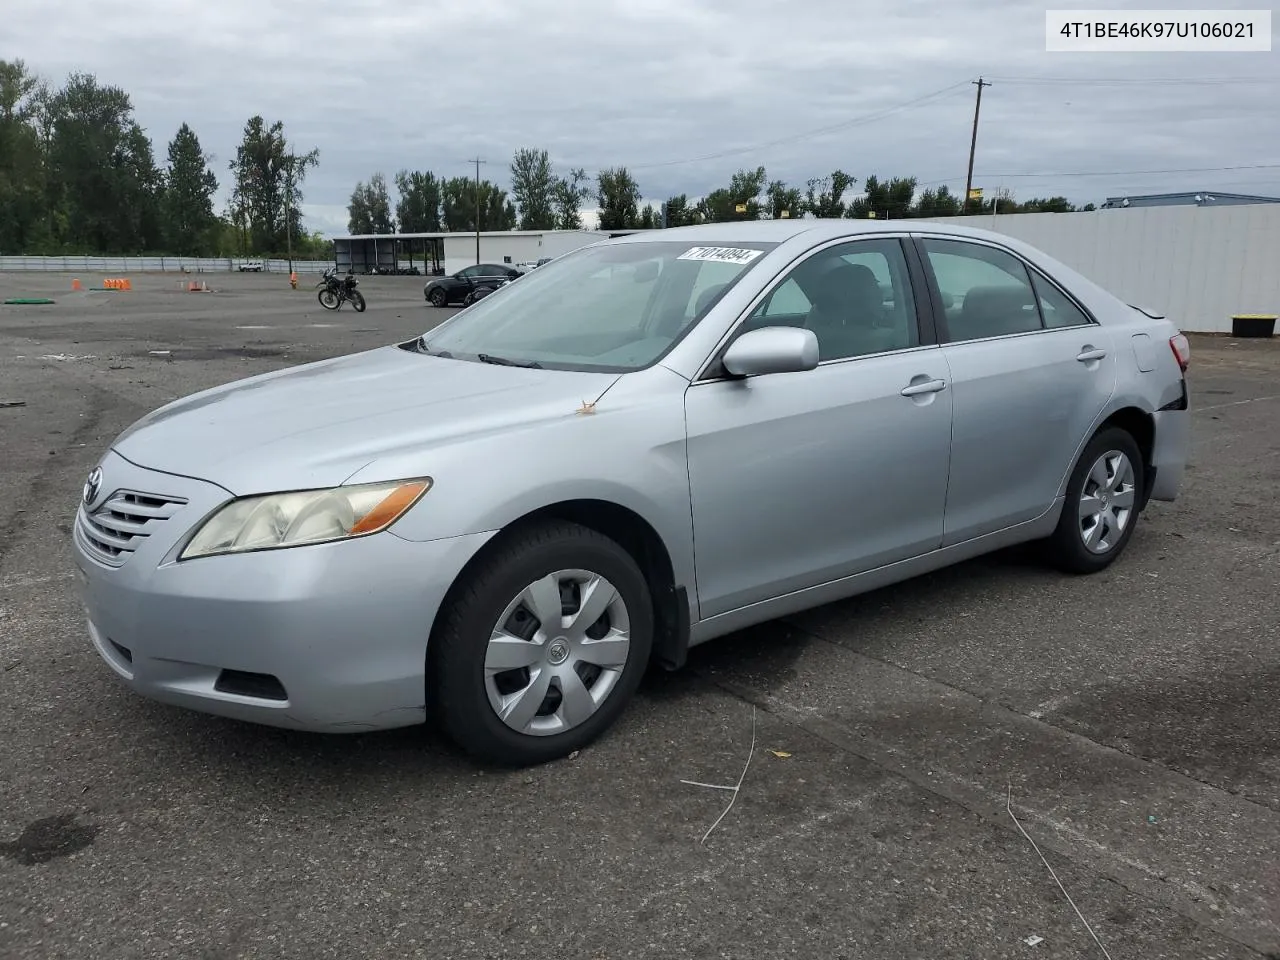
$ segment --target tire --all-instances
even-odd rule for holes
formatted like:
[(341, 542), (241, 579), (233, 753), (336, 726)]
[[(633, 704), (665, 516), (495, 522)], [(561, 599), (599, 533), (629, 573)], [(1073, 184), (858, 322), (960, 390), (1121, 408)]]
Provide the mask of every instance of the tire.
[(474, 292), (468, 292), (464, 297), (461, 304), (464, 308), (474, 303), (476, 298)]
[(437, 287), (430, 292), (428, 299), (432, 306), (439, 308), (447, 306), (447, 295), (442, 288)]
[[(594, 741), (618, 719), (640, 683), (651, 653), (654, 625), (652, 599), (644, 575), (631, 555), (611, 539), (577, 524), (554, 520), (510, 534), (455, 587), (439, 616), (428, 648), (426, 697), (445, 733), (462, 749), (479, 760), (506, 766), (534, 765), (557, 759)], [(534, 606), (549, 586), (557, 616), (564, 598), (554, 593), (553, 579), (581, 584), (569, 600), (579, 602), (594, 597), (604, 614), (591, 625), (574, 624), (571, 614), (549, 634), (543, 631)], [(496, 656), (516, 667), (491, 675), (486, 667)], [(506, 627), (506, 638), (499, 645), (490, 641), (498, 627)], [(593, 647), (593, 642), (605, 627), (604, 642)], [(498, 714), (506, 706), (509, 720)]]
[[(1140, 513), (1145, 467), (1140, 449), (1131, 434), (1120, 428), (1112, 427), (1100, 431), (1085, 447), (1068, 481), (1063, 511), (1056, 530), (1044, 544), (1049, 561), (1066, 572), (1080, 574), (1096, 573), (1111, 565), (1124, 550), (1134, 532)], [(1094, 495), (1101, 488), (1102, 496)]]
[(367, 305), (362, 293), (357, 290), (353, 290), (350, 294), (348, 298), (356, 312), (361, 313), (365, 311)]
[(339, 297), (329, 288), (325, 288), (320, 291), (318, 295), (318, 300), (322, 307), (328, 310), (336, 310), (340, 305)]

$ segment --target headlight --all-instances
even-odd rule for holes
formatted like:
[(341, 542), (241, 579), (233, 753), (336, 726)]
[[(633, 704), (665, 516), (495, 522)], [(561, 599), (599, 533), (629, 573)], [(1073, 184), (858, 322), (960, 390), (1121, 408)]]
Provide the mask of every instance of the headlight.
[(255, 551), (329, 542), (372, 534), (387, 528), (412, 507), (431, 487), (431, 479), (424, 479), (247, 497), (229, 503), (208, 518), (179, 556), (179, 560), (222, 554)]

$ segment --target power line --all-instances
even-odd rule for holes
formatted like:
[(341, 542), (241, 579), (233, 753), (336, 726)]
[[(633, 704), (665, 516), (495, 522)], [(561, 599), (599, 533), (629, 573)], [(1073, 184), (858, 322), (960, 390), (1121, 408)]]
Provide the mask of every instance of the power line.
[(971, 82), (966, 79), (902, 103), (834, 124), (812, 129), (765, 142), (693, 157), (628, 166), (629, 170), (649, 169), (681, 165), (706, 161), (763, 150), (770, 147), (794, 143), (809, 138), (847, 129), (876, 121), (906, 110), (943, 98), (954, 93)]
[[(1017, 179), (1040, 179), (1086, 177), (1121, 177), (1195, 173), (1230, 172), (1243, 170), (1280, 169), (1280, 163), (1267, 163), (1218, 167), (1178, 168), (1155, 170), (1116, 171), (1081, 171), (1030, 173), (999, 173), (981, 174), (977, 179), (990, 180)], [(950, 177), (917, 182), (918, 187), (957, 182), (965, 178), (961, 176)]]
[(1220, 85), (1230, 85), (1254, 83), (1274, 84), (1280, 82), (1280, 78), (1259, 76), (1243, 77), (1218, 77), (1206, 78), (1184, 77), (1155, 78), (1133, 77), (1014, 77), (998, 76), (993, 79), (1002, 83), (1041, 85), (1169, 85), (1173, 86)]

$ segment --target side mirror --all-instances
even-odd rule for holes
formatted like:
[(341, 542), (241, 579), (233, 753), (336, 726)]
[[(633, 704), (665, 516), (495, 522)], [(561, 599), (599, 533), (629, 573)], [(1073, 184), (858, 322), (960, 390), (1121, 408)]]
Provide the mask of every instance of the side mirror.
[(725, 352), (722, 363), (726, 371), (733, 376), (747, 377), (769, 374), (807, 371), (815, 368), (819, 361), (819, 344), (814, 332), (806, 328), (782, 326), (754, 329), (737, 338)]

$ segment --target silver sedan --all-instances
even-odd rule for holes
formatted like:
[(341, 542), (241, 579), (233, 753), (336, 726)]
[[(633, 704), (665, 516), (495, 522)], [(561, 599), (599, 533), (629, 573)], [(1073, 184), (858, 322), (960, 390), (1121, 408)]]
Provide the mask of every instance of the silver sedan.
[(171, 704), (262, 723), (321, 731), (363, 731), (437, 720), (460, 745), (487, 762), (545, 762), (589, 743), (617, 720), (650, 661), (678, 669), (690, 647), (750, 625), (856, 594), (1019, 542), (1039, 541), (1048, 560), (1073, 573), (1099, 572), (1122, 554), (1148, 501), (1176, 498), (1188, 450), (1187, 342), (1173, 322), (1128, 305), (1037, 250), (997, 235), (943, 223), (803, 220), (725, 224), (647, 232), (582, 248), (506, 285), (418, 339), (211, 388), (157, 410), (116, 439), (85, 484), (74, 533), (91, 641), (104, 661), (136, 692)]

